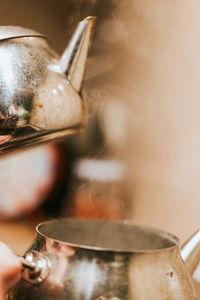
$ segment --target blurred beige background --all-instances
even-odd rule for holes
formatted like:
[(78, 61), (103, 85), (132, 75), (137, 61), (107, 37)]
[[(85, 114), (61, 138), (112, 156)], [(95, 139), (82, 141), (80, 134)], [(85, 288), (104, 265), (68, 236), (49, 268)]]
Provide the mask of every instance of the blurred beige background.
[(200, 108), (200, 2), (195, 0), (151, 0), (147, 1), (141, 0), (108, 0), (90, 0), (86, 1), (64, 0), (55, 1), (23, 0), (8, 0), (0, 2), (0, 25), (16, 25), (33, 28), (50, 36), (54, 49), (61, 53), (73, 31), (77, 22), (89, 14), (96, 14), (98, 18), (87, 71), (87, 79), (85, 83), (85, 96), (90, 104), (101, 114), (101, 120), (107, 146), (110, 150), (109, 154), (126, 162), (129, 169), (128, 177), (131, 206), (131, 210), (127, 212), (127, 217), (137, 222), (155, 226), (173, 232), (184, 240), (199, 227), (200, 199), (200, 122), (199, 114)]

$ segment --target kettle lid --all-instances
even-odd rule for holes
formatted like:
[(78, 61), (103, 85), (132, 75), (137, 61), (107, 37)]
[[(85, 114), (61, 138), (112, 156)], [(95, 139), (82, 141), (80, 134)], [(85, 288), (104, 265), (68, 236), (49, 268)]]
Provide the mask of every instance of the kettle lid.
[(38, 37), (48, 39), (48, 37), (34, 30), (28, 29), (22, 27), (16, 26), (0, 26), (0, 41), (10, 39), (26, 37)]

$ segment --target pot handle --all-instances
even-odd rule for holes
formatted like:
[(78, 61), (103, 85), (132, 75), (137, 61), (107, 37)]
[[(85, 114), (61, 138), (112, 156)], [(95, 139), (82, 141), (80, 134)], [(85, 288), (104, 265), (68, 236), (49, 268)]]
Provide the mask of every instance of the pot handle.
[(41, 253), (33, 250), (25, 254), (25, 257), (18, 256), (19, 261), (22, 266), (23, 271), (22, 272), (22, 278), (26, 281), (32, 284), (37, 284), (41, 282), (46, 279), (50, 272), (51, 268), (51, 264), (49, 259)]
[(182, 246), (181, 253), (182, 257), (191, 275), (193, 275), (193, 274), (197, 267), (200, 261), (200, 229), (193, 234), (193, 236)]
[(27, 269), (31, 271), (34, 271), (36, 268), (36, 263), (27, 261), (24, 257), (20, 256), (17, 256), (18, 260), (21, 265), (23, 270)]

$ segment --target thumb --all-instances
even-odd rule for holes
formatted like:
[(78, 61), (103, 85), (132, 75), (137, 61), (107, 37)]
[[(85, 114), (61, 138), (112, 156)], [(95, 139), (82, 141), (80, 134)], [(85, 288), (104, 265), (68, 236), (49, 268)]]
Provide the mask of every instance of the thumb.
[(13, 253), (8, 246), (1, 242), (0, 243), (0, 300), (4, 300), (5, 298), (6, 292), (20, 280), (21, 276), (21, 266), (17, 259), (17, 258)]

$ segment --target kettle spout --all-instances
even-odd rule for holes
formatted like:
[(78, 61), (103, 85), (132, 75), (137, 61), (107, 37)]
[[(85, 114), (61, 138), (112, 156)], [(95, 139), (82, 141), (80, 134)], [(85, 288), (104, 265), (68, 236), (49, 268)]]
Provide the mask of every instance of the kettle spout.
[(181, 250), (181, 255), (191, 275), (193, 275), (194, 272), (198, 265), (200, 261), (200, 230), (194, 233), (194, 234), (183, 246)]
[(82, 83), (86, 66), (87, 57), (90, 44), (95, 21), (97, 17), (90, 16), (81, 21), (78, 26), (68, 46), (65, 50), (61, 58), (59, 63), (61, 72), (66, 74), (72, 86), (77, 92), (81, 92)]

